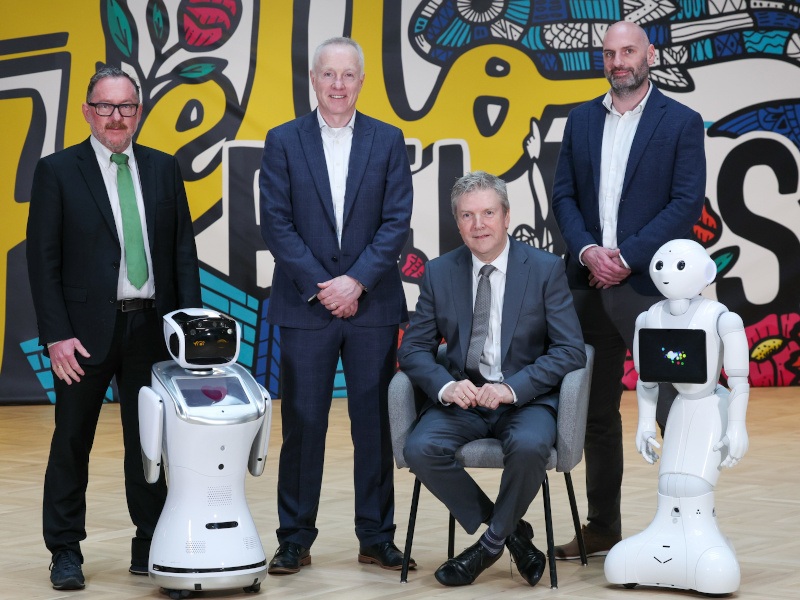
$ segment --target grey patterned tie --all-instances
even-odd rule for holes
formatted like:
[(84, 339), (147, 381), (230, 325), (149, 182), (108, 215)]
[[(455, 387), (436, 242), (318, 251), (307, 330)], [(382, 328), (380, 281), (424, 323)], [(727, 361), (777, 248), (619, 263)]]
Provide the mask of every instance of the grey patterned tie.
[(480, 360), (488, 332), (491, 303), (491, 285), (489, 278), (491, 273), (497, 269), (491, 265), (484, 265), (480, 270), (473, 313), (472, 328), (465, 366), (466, 373), (473, 380), (484, 381), (479, 369)]

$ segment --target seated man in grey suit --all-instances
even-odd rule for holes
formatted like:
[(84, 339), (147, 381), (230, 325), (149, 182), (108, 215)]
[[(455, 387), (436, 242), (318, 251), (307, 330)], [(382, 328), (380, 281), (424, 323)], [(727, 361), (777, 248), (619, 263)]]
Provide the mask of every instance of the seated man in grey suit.
[[(399, 354), (400, 367), (429, 398), (405, 446), (405, 458), (414, 474), (445, 505), (470, 535), (483, 523), (489, 525), (478, 541), (460, 554), (446, 561), (435, 573), (436, 580), (447, 586), (471, 584), (482, 571), (497, 561), (507, 545), (523, 578), (533, 587), (542, 578), (546, 557), (532, 544), (533, 530), (522, 518), (542, 484), (550, 451), (555, 442), (559, 383), (567, 373), (584, 365), (586, 358), (581, 331), (566, 278), (564, 263), (559, 257), (509, 238), (510, 209), (504, 180), (478, 170), (457, 180), (451, 195), (452, 210), (465, 245), (427, 263), (415, 314), (405, 332)], [(505, 465), (496, 502), (492, 502), (454, 457), (457, 449), (467, 442), (491, 436), (502, 442)], [(446, 367), (436, 361), (437, 348), (443, 337), (447, 344)]]

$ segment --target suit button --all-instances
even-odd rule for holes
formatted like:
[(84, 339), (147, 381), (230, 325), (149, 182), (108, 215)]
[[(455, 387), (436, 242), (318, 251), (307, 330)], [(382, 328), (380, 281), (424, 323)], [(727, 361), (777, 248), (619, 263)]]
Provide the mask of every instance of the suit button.
[(116, 270), (119, 269), (119, 263), (117, 262), (113, 262), (112, 264), (112, 268)]
[(337, 261), (338, 263), (338, 257), (336, 256), (332, 256), (331, 258), (332, 262), (336, 263)]

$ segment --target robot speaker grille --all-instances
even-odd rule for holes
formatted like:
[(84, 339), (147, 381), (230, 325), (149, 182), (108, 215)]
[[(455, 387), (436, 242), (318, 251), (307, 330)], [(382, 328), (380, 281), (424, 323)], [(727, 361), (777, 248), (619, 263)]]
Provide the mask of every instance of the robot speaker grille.
[(186, 554), (204, 554), (206, 551), (206, 545), (205, 541), (195, 541), (187, 540), (186, 545)]
[(208, 506), (226, 506), (231, 504), (232, 500), (232, 490), (230, 486), (219, 486), (215, 487), (209, 487), (207, 491)]
[(245, 548), (248, 550), (252, 550), (256, 549), (260, 547), (260, 541), (258, 537), (248, 536), (243, 538)]

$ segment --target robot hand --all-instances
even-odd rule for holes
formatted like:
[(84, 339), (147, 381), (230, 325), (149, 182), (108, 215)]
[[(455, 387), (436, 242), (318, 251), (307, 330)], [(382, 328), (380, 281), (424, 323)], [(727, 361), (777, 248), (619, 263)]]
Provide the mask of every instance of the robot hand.
[(640, 419), (637, 430), (636, 439), (636, 444), (637, 450), (644, 458), (648, 463), (653, 464), (658, 461), (659, 456), (654, 450), (660, 448), (660, 446), (656, 439), (656, 424), (654, 419)]
[(737, 421), (733, 421), (728, 423), (727, 431), (723, 437), (713, 448), (714, 452), (727, 446), (728, 450), (727, 457), (722, 461), (720, 466), (729, 468), (735, 466), (742, 458), (747, 451), (749, 446), (749, 440), (744, 422)]

